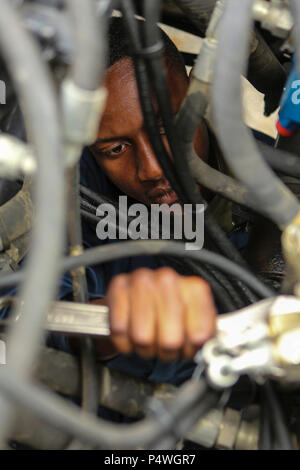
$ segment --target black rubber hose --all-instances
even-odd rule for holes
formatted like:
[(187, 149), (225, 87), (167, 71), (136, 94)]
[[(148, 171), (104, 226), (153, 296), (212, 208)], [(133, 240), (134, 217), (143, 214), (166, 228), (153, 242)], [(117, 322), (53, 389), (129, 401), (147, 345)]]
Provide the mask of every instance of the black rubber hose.
[(255, 33), (252, 37), (251, 46), (251, 52), (249, 59), (247, 74), (246, 78), (259, 92), (264, 94), (265, 108), (264, 115), (268, 116), (278, 108), (283, 89), (286, 83), (287, 77), (287, 72), (274, 53), (265, 41), (256, 27)]
[[(211, 286), (218, 299), (220, 305), (225, 305), (225, 311), (232, 311), (238, 308), (243, 308), (245, 304), (237, 293), (230, 280), (225, 277), (218, 271), (214, 270), (209, 266), (205, 265), (201, 265), (190, 260), (185, 260), (180, 262), (185, 264), (188, 269), (192, 269), (194, 273), (207, 281)], [(92, 223), (99, 223), (100, 218), (95, 215), (97, 209), (93, 204), (98, 204), (99, 203), (108, 202), (116, 207), (118, 213), (117, 203), (106, 197), (104, 198), (100, 195), (81, 186), (82, 193), (84, 197), (88, 196), (92, 202), (92, 204), (85, 200), (84, 198), (81, 198), (81, 214), (87, 220)], [(119, 231), (119, 227), (117, 223), (116, 230)], [(149, 227), (147, 227), (147, 231), (149, 234)]]
[(73, 269), (82, 265), (94, 265), (98, 263), (105, 263), (120, 258), (142, 255), (166, 256), (172, 256), (180, 258), (187, 258), (206, 263), (215, 267), (231, 276), (241, 280), (262, 298), (274, 296), (274, 292), (260, 281), (252, 274), (242, 267), (220, 255), (208, 251), (204, 249), (200, 250), (186, 250), (184, 243), (178, 242), (143, 240), (138, 241), (133, 241), (121, 242), (116, 244), (91, 248), (79, 256), (65, 259), (62, 264), (63, 271)]
[[(236, 281), (226, 277), (219, 271), (209, 266), (209, 272), (219, 283), (228, 294), (232, 301), (233, 307), (234, 310), (243, 308), (253, 302), (247, 298), (247, 301), (243, 300), (240, 290), (236, 287)], [(247, 286), (242, 286), (245, 288)], [(255, 299), (257, 298), (255, 295)], [(232, 311), (232, 306), (231, 309)]]
[[(181, 141), (178, 137), (175, 126), (174, 117), (169, 90), (167, 84), (166, 75), (164, 70), (163, 55), (163, 51), (161, 50), (154, 55), (149, 55), (147, 58), (148, 67), (153, 80), (153, 86), (155, 90), (161, 115), (175, 165), (174, 169), (185, 196), (186, 200), (195, 204), (204, 202), (194, 181), (190, 174), (189, 168), (182, 154)], [(161, 0), (154, 0), (150, 2), (144, 1), (145, 31), (145, 45), (147, 50), (153, 48), (161, 43), (160, 32), (157, 27), (160, 17), (160, 10)]]
[[(218, 305), (222, 308), (222, 311), (227, 312), (232, 311), (238, 308), (245, 306), (233, 288), (231, 282), (219, 272), (206, 265), (202, 265), (191, 260), (181, 260), (180, 265), (185, 269), (191, 270), (193, 274), (200, 276), (209, 283), (218, 301)], [(81, 214), (88, 222), (96, 224), (99, 222), (100, 218), (95, 215), (97, 208), (83, 198), (81, 198)], [(97, 204), (96, 198), (98, 202), (102, 200), (102, 196), (92, 192), (89, 192), (90, 196), (94, 194), (92, 201)], [(116, 231), (119, 231), (118, 223), (115, 227)], [(167, 260), (174, 262), (176, 260), (168, 258)], [(110, 200), (111, 204), (115, 205), (115, 203)], [(109, 198), (105, 198), (106, 203)], [(177, 264), (178, 266), (178, 259)]]
[[(258, 210), (257, 201), (255, 201), (250, 191), (242, 184), (233, 178), (213, 168), (201, 159), (197, 155), (191, 143), (189, 143), (182, 147), (184, 154), (188, 156), (189, 163), (191, 171), (197, 182), (197, 183), (222, 196), (227, 199), (257, 212)], [(259, 211), (264, 214), (263, 208), (259, 208)]]
[[(182, 152), (181, 141), (178, 137), (174, 123), (174, 116), (163, 66), (162, 55), (162, 51), (158, 51), (154, 56), (150, 55), (147, 59), (152, 77), (163, 122), (175, 164), (175, 171), (181, 186), (188, 201), (194, 204), (203, 204), (204, 201), (194, 180), (191, 175), (188, 163)], [(145, 20), (145, 44), (147, 49), (155, 47), (161, 41), (157, 25), (160, 15), (160, 0), (153, 0), (150, 2), (144, 1)], [(218, 227), (213, 218), (207, 210), (205, 218), (205, 226), (210, 237), (222, 253), (238, 262), (245, 265), (245, 262), (222, 230)], [(249, 291), (249, 301), (252, 302), (256, 300), (254, 296)], [(235, 296), (239, 298), (238, 291)], [(205, 109), (205, 105), (203, 105), (203, 113)], [(235, 288), (231, 288), (232, 292)]]
[[(91, 338), (86, 337), (79, 340), (80, 348), (80, 358), (82, 378), (82, 400), (81, 405), (83, 410), (97, 415), (98, 407), (98, 374), (95, 356), (94, 346)], [(78, 163), (77, 165), (67, 171), (68, 209), (67, 228), (69, 244), (69, 251), (71, 255), (76, 255), (76, 253), (83, 251), (82, 238), (82, 231), (80, 213), (80, 199), (79, 195), (80, 167)], [(73, 294), (73, 298), (75, 302), (88, 303), (88, 292), (85, 268), (80, 267), (70, 272), (72, 280)], [(84, 444), (74, 438), (67, 447), (67, 450), (75, 450), (84, 449)]]
[[(156, 93), (158, 103), (160, 112), (170, 148), (172, 156), (174, 157), (175, 168), (175, 172), (186, 197), (188, 201), (193, 202), (199, 195), (199, 191), (195, 184), (190, 186), (189, 173), (187, 174), (186, 168), (181, 165), (182, 156), (181, 143), (176, 132), (174, 121), (174, 117), (169, 90), (166, 77), (163, 60), (163, 51), (161, 47), (161, 50), (155, 54), (147, 56), (147, 63), (153, 82), (153, 87)], [(157, 26), (160, 18), (160, 12), (161, 0), (151, 0), (151, 2), (144, 1), (145, 30), (144, 41), (146, 49), (153, 48), (161, 43), (160, 32)]]
[(264, 387), (261, 387), (260, 392), (260, 417), (259, 440), (259, 450), (272, 450), (272, 440), (271, 426), (270, 413), (267, 396)]
[(296, 178), (300, 178), (300, 157), (289, 152), (278, 148), (274, 148), (261, 142), (257, 142), (258, 147), (265, 161), (275, 170), (283, 174)]
[[(230, 260), (222, 256), (204, 249), (197, 251), (185, 249), (185, 244), (180, 242), (140, 240), (138, 241), (132, 241), (122, 242), (111, 245), (107, 245), (88, 249), (81, 255), (74, 257), (68, 257), (63, 260), (60, 267), (62, 273), (80, 266), (92, 266), (98, 263), (105, 263), (120, 258), (143, 255), (158, 256), (168, 256), (192, 259), (202, 263), (211, 265), (230, 276), (240, 280), (256, 293), (260, 298), (266, 298), (275, 296), (274, 291), (269, 287), (265, 285), (255, 276), (241, 266)], [(25, 273), (23, 270), (17, 272), (0, 276), (0, 289), (20, 283), (24, 279)]]
[[(79, 187), (80, 175), (79, 164), (75, 164), (77, 165), (67, 170), (67, 181), (68, 201), (67, 230), (69, 245), (69, 249), (70, 255), (75, 255), (83, 251), (82, 238), (82, 232), (80, 214), (80, 206)], [(75, 270), (70, 273), (72, 278), (73, 292), (74, 301), (84, 303), (88, 302), (87, 285), (85, 268)]]
[(267, 381), (263, 387), (265, 391), (268, 403), (270, 415), (270, 419), (273, 427), (275, 442), (277, 450), (293, 450), (294, 448), (288, 428), (285, 419), (280, 402), (279, 401), (275, 390), (270, 381)]
[(178, 443), (179, 439), (178, 440), (177, 435), (185, 436), (189, 430), (194, 428), (192, 427), (199, 421), (199, 417), (205, 416), (209, 411), (211, 409), (217, 405), (220, 400), (220, 395), (216, 393), (211, 392), (204, 397), (194, 408), (194, 413), (189, 413), (188, 412), (186, 416), (182, 416), (180, 420), (177, 421), (176, 426), (176, 431), (175, 435), (170, 434), (162, 439), (158, 444), (151, 449), (154, 450), (170, 450), (174, 449)]
[[(98, 408), (99, 388), (98, 371), (95, 356), (94, 345), (92, 339), (88, 337), (80, 339), (80, 358), (82, 382), (82, 392), (81, 409), (94, 415), (97, 416)], [(85, 444), (75, 437), (68, 445), (65, 450), (88, 450)]]
[[(175, 159), (177, 168), (179, 168), (180, 174), (186, 175), (182, 182), (185, 186), (191, 188), (189, 194), (193, 202), (197, 203), (201, 201), (201, 197), (191, 173), (190, 165), (191, 163), (191, 156), (198, 169), (199, 162), (209, 168), (196, 154), (193, 146), (194, 136), (197, 128), (203, 117), (206, 107), (206, 97), (200, 91), (186, 97), (176, 119), (176, 130), (181, 139), (183, 148), (183, 154)], [(205, 226), (210, 237), (219, 249), (222, 254), (229, 257), (236, 262), (242, 265), (247, 266), (245, 262), (238, 251), (228, 239), (226, 235), (216, 223), (207, 209), (205, 217)], [(244, 295), (248, 303), (253, 303), (258, 299), (244, 286), (242, 286)], [(226, 188), (232, 189), (231, 181), (228, 182), (225, 178), (230, 178), (223, 175), (219, 179), (225, 180)], [(241, 187), (238, 194), (242, 196), (242, 191)], [(237, 301), (240, 295), (235, 295)], [(239, 302), (242, 307), (243, 304), (241, 299)], [(231, 288), (232, 294), (235, 290)], [(247, 195), (249, 200), (249, 193)]]
[(106, 65), (102, 58), (106, 56), (105, 26), (102, 15), (96, 15), (96, 6), (94, 0), (66, 0), (73, 22), (73, 27), (75, 43), (75, 60), (73, 66), (72, 77), (76, 85), (80, 88), (92, 91), (98, 89), (102, 81), (106, 69)]
[[(207, 266), (194, 263), (190, 260), (185, 260), (179, 264), (173, 258), (167, 257), (166, 261), (171, 263), (175, 269), (177, 268), (186, 270), (191, 271), (191, 274), (196, 275), (202, 278), (208, 282), (219, 304), (224, 312), (228, 312), (233, 311), (238, 308), (232, 299), (225, 287), (218, 279), (216, 273), (209, 270)], [(83, 218), (92, 223), (99, 223), (99, 218), (93, 214), (88, 211), (82, 209), (81, 212)]]
[(81, 216), (88, 221), (92, 223), (98, 224), (96, 223), (98, 223), (100, 219), (95, 214), (90, 212), (90, 210), (86, 210), (85, 208), (81, 208)]
[(175, 268), (187, 270), (190, 275), (196, 275), (202, 278), (208, 282), (217, 301), (219, 309), (221, 308), (222, 313), (234, 311), (235, 310), (244, 307), (245, 305), (241, 300), (239, 296), (237, 297), (235, 292), (229, 279), (228, 279), (217, 270), (206, 264), (197, 262), (190, 259), (183, 259), (179, 260), (171, 257), (164, 258), (171, 264), (175, 264)]
[[(126, 214), (125, 215), (119, 211), (119, 207), (117, 202), (106, 196), (101, 194), (99, 194), (80, 184), (80, 191), (83, 196), (81, 199), (82, 208), (87, 216), (86, 212), (90, 212), (95, 215), (98, 205), (107, 204), (113, 205), (116, 211), (116, 214), (119, 221), (123, 221), (124, 225), (134, 219), (134, 217), (131, 217)], [(86, 197), (90, 200), (92, 204), (89, 204), (85, 199)], [(96, 215), (96, 219), (93, 220), (99, 222), (99, 217), (98, 219)], [(92, 220), (92, 218), (89, 219)]]
[[(211, 167), (198, 157), (191, 143), (187, 143), (184, 149), (184, 154), (188, 155), (188, 158), (191, 171), (198, 183), (228, 199), (258, 212), (266, 216), (264, 207), (258, 207), (257, 202), (254, 200), (253, 195), (245, 186), (232, 178)], [(300, 158), (292, 153), (276, 148), (274, 148), (262, 142), (257, 141), (257, 145), (263, 158), (274, 170), (286, 175), (296, 178), (300, 178)]]
[(234, 311), (238, 308), (231, 293), (231, 290), (228, 291), (226, 286), (223, 281), (223, 277), (220, 279), (218, 275), (220, 273), (214, 270), (209, 266), (203, 263), (198, 263), (190, 259), (183, 259), (179, 260), (171, 257), (164, 258), (175, 268), (180, 269), (188, 270), (188, 274), (192, 275), (196, 275), (202, 278), (208, 282), (211, 288), (219, 308), (221, 307), (222, 313)]
[(152, 100), (152, 89), (150, 83), (144, 58), (140, 56), (142, 49), (142, 43), (139, 34), (139, 27), (135, 16), (135, 12), (131, 0), (122, 0), (122, 10), (125, 22), (125, 26), (127, 29), (133, 51), (133, 59), (135, 67), (137, 84), (138, 88), (141, 105), (145, 121), (145, 127), (155, 154), (169, 183), (183, 203), (188, 202), (183, 192), (180, 184), (174, 170), (172, 163), (163, 143), (158, 127)]
[[(181, 269), (188, 270), (191, 274), (196, 275), (202, 278), (208, 282), (219, 304), (224, 312), (234, 311), (237, 308), (239, 308), (236, 303), (233, 302), (232, 297), (228, 291), (228, 286), (223, 283), (218, 277), (218, 272), (214, 271), (214, 273), (207, 265), (201, 265), (190, 260), (184, 260), (180, 263), (172, 258), (168, 257), (165, 259), (174, 266), (175, 262), (175, 269)], [(81, 214), (83, 218), (92, 223), (98, 223), (100, 219), (96, 215), (94, 210), (92, 214), (89, 210), (82, 209)], [(116, 226), (117, 231), (119, 226)]]
[(202, 14), (211, 14), (215, 6), (216, 2), (216, 0), (175, 0), (175, 4), (176, 2), (180, 7), (185, 8), (190, 11), (193, 16), (198, 16)]
[[(139, 58), (135, 59), (137, 75), (137, 80), (147, 131), (157, 157), (168, 180), (175, 191), (183, 203), (190, 202), (189, 197), (184, 190), (188, 191), (188, 194), (195, 193), (194, 185), (190, 186), (185, 178), (186, 185), (183, 190), (177, 175), (168, 155), (167, 155), (159, 133), (157, 131), (157, 124), (155, 120), (155, 116), (152, 103), (151, 89), (143, 60)], [(134, 11), (131, 0), (123, 0), (123, 11), (129, 33), (131, 37), (132, 43), (137, 45), (136, 53), (141, 52), (141, 42), (139, 37), (139, 33), (136, 21), (134, 17)], [(221, 252), (229, 256), (231, 255), (231, 249), (232, 245), (226, 237), (215, 224), (210, 216), (206, 216), (205, 221), (209, 234), (218, 247)], [(153, 134), (154, 128), (159, 141), (154, 145), (155, 136)], [(169, 128), (173, 125), (166, 115), (164, 121), (168, 121)], [(141, 74), (140, 66), (143, 68), (144, 75)], [(234, 255), (237, 259), (238, 255), (236, 250)], [(162, 148), (156, 147), (160, 144)], [(166, 100), (161, 98), (161, 102)], [(198, 191), (198, 199), (200, 195)], [(148, 125), (148, 120), (150, 124)]]
[[(269, 115), (277, 109), (282, 91), (286, 80), (286, 72), (281, 64), (257, 30), (253, 37), (254, 49), (251, 48), (251, 52), (249, 59), (247, 78), (253, 85), (258, 90), (265, 95), (265, 114)], [(175, 0), (175, 2), (198, 29), (199, 33), (204, 36), (206, 30), (217, 0), (206, 0), (202, 1), (198, 0)], [(269, 77), (273, 77), (270, 82)]]
[(240, 77), (244, 73), (246, 68), (251, 27), (253, 0), (233, 0), (227, 4), (220, 26), (219, 36), (220, 40), (215, 63), (214, 84), (212, 91), (212, 99), (214, 118), (219, 139), (227, 162), (236, 177), (247, 186), (257, 200), (258, 206), (263, 206), (270, 219), (281, 227), (288, 225), (299, 212), (300, 207), (297, 199), (269, 168), (259, 154), (254, 138), (243, 122)]
[[(170, 263), (176, 269), (188, 270), (189, 274), (199, 276), (208, 282), (223, 312), (229, 312), (241, 307), (240, 302), (236, 302), (236, 297), (231, 294), (232, 287), (230, 283), (226, 284), (225, 284), (223, 276), (220, 280), (219, 272), (214, 271), (213, 272), (209, 266), (196, 263), (190, 260), (184, 260), (180, 263), (176, 260), (167, 256), (166, 261)], [(100, 219), (95, 215), (87, 210), (81, 209), (81, 216), (91, 223), (98, 223)], [(116, 230), (118, 230), (118, 226), (116, 226)]]
[[(37, 353), (43, 329), (44, 318), (49, 309), (51, 301), (54, 297), (57, 285), (59, 260), (63, 249), (64, 229), (64, 192), (62, 139), (60, 128), (60, 120), (54, 87), (48, 70), (40, 55), (39, 48), (23, 27), (21, 19), (8, 1), (1, 1), (0, 29), (0, 49), (14, 83), (22, 108), (28, 137), (34, 148), (38, 160), (35, 191), (36, 217), (31, 243), (31, 249), (24, 272), (26, 281), (19, 295), (23, 302), (18, 304), (14, 315), (20, 317), (20, 321), (14, 326), (9, 336), (8, 349), (10, 360), (10, 368), (21, 378), (30, 376), (32, 362)], [(5, 399), (1, 399), (0, 404), (1, 427), (0, 432), (0, 442), (2, 443), (14, 412)], [(51, 243), (49, 243), (49, 234), (51, 234)]]
[(97, 206), (104, 203), (108, 203), (113, 204), (113, 200), (108, 197), (104, 195), (95, 192), (89, 188), (83, 185), (80, 185), (80, 193), (84, 196), (85, 196), (90, 200), (92, 204)]
[(176, 126), (177, 134), (181, 138), (183, 154), (186, 158), (189, 169), (195, 179), (198, 183), (232, 201), (250, 208), (257, 211), (257, 204), (249, 190), (243, 185), (229, 176), (222, 173), (211, 167), (200, 158), (196, 153), (194, 147), (194, 137), (198, 126), (204, 116), (207, 103), (206, 97), (199, 91), (187, 96), (184, 101), (176, 118)]
[(150, 449), (166, 436), (173, 433), (179, 420), (191, 413), (197, 404), (204, 399), (207, 393), (216, 393), (209, 390), (205, 381), (189, 381), (179, 388), (177, 393), (170, 403), (164, 416), (155, 414), (137, 423), (126, 425), (114, 424), (81, 411), (77, 407), (37, 385), (33, 385), (19, 379), (13, 375), (9, 369), (4, 368), (1, 372), (0, 389), (7, 399), (17, 404), (21, 404), (45, 421), (66, 432), (77, 437), (84, 442), (94, 444), (106, 449), (114, 448), (123, 449), (132, 449), (136, 447), (145, 447)]
[(216, 0), (175, 0), (175, 2), (182, 11), (198, 29), (200, 34), (203, 36), (207, 28), (208, 24), (216, 3)]

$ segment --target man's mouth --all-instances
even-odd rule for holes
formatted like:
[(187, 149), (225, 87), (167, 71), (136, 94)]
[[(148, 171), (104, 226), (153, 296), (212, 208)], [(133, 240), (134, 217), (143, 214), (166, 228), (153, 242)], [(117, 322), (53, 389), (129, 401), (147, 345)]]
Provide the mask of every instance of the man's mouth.
[(165, 189), (161, 188), (151, 192), (148, 196), (152, 204), (171, 204), (175, 203), (180, 201), (179, 200), (177, 194), (170, 188)]

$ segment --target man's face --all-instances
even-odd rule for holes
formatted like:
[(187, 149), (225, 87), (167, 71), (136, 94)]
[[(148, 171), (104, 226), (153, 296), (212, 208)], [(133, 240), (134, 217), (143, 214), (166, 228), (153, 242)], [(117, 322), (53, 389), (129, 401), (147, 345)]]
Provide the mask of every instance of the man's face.
[[(153, 151), (145, 130), (142, 111), (140, 105), (134, 70), (131, 59), (123, 58), (108, 69), (105, 82), (108, 92), (108, 98), (105, 111), (103, 115), (96, 143), (91, 148), (93, 155), (108, 177), (122, 192), (138, 201), (148, 205), (153, 203), (160, 204), (171, 204), (178, 201), (178, 196), (172, 190), (162, 171), (157, 159)], [(174, 113), (178, 111), (187, 89), (188, 79), (172, 65), (166, 65), (167, 78), (169, 86)], [(206, 159), (208, 151), (207, 133), (204, 126), (200, 126), (197, 137), (196, 151), (202, 158)], [(157, 116), (157, 121), (161, 130), (162, 138), (168, 153), (171, 155), (160, 116)]]

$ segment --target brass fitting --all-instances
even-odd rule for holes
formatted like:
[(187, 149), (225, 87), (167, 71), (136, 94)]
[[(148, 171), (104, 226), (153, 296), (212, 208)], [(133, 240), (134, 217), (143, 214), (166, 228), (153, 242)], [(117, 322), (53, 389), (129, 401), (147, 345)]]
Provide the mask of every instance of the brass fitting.
[(294, 294), (300, 298), (300, 211), (292, 222), (287, 226), (283, 232), (282, 239), (282, 244), (284, 256), (287, 264), (287, 271), (288, 281), (294, 284)]

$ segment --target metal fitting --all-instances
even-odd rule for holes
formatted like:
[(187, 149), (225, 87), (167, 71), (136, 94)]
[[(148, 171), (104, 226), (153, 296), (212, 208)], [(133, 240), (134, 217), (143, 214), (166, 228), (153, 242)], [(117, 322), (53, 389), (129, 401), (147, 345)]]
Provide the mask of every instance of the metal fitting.
[(19, 176), (23, 174), (30, 175), (34, 173), (36, 169), (36, 161), (29, 146), (25, 144), (16, 138), (10, 135), (4, 134), (0, 134), (0, 175), (5, 178), (14, 179)]
[(294, 22), (292, 14), (286, 3), (276, 1), (271, 3), (267, 1), (263, 0), (258, 0), (254, 3), (253, 10), (253, 16), (255, 20), (260, 22), (262, 27), (271, 32), (275, 36), (282, 38), (286, 38), (289, 34), (294, 26)]
[(206, 33), (206, 38), (210, 40), (214, 40), (217, 41), (218, 39), (217, 35), (220, 21), (224, 12), (225, 5), (225, 1), (223, 0), (218, 0), (213, 11), (208, 27)]
[(258, 450), (259, 428), (259, 410), (250, 417), (247, 409), (242, 412), (230, 408), (222, 409), (215, 408), (209, 411), (196, 425), (186, 437), (190, 440), (207, 448), (213, 448), (227, 450), (233, 449), (242, 450)]
[(193, 70), (193, 79), (194, 79), (200, 82), (208, 83), (212, 83), (213, 73), (214, 69), (214, 65), (218, 44), (218, 29), (220, 21), (224, 11), (225, 5), (225, 0), (219, 0), (216, 4), (211, 18), (209, 24), (206, 34), (206, 36), (201, 46), (201, 49), (195, 63)]
[(217, 41), (205, 39), (202, 44), (200, 52), (195, 62), (193, 70), (193, 78), (198, 81), (211, 84), (212, 83), (214, 68), (215, 59), (218, 46)]
[(224, 413), (224, 409), (213, 408), (202, 418), (199, 420), (192, 430), (186, 437), (190, 440), (206, 447), (206, 448), (210, 448), (214, 447), (218, 436), (221, 425), (223, 421)]
[(288, 302), (279, 297), (278, 299), (273, 305), (270, 312), (269, 323), (269, 327), (270, 335), (273, 339), (273, 355), (277, 363), (285, 372), (283, 379), (284, 382), (295, 383), (299, 383), (300, 379), (300, 302), (298, 298), (294, 297), (290, 297)]
[(294, 220), (287, 226), (283, 232), (282, 239), (282, 244), (284, 256), (287, 264), (287, 269), (289, 276), (291, 282), (295, 284), (294, 293), (300, 298), (300, 213), (298, 213)]
[(62, 84), (61, 93), (64, 133), (67, 153), (66, 158), (67, 162), (67, 166), (72, 166), (79, 160), (81, 148), (85, 145), (90, 145), (96, 140), (101, 118), (106, 102), (107, 92), (105, 88), (101, 87), (94, 91), (85, 90), (77, 87), (73, 81), (67, 79)]
[[(300, 300), (293, 296), (280, 296), (275, 299), (264, 300), (232, 314), (224, 315), (218, 322), (217, 336), (205, 344), (202, 350), (202, 357), (207, 365), (207, 377), (213, 387), (220, 388), (225, 388), (233, 386), (241, 375), (247, 374), (259, 383), (266, 377), (271, 377), (279, 381), (300, 383)], [(197, 362), (197, 355), (194, 360)]]

